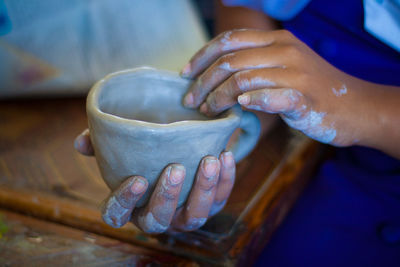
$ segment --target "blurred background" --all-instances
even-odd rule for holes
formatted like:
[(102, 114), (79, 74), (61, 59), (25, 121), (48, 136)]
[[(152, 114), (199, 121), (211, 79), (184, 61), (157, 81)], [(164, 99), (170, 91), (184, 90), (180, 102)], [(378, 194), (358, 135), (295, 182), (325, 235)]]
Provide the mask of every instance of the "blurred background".
[(0, 98), (28, 96), (51, 96), (84, 95), (93, 83), (107, 74), (118, 70), (146, 65), (158, 68), (179, 71), (195, 52), (204, 45), (211, 33), (213, 12), (213, 1), (194, 1), (182, 0), (166, 1), (162, 0), (142, 1), (120, 0), (54, 0), (0, 0)]

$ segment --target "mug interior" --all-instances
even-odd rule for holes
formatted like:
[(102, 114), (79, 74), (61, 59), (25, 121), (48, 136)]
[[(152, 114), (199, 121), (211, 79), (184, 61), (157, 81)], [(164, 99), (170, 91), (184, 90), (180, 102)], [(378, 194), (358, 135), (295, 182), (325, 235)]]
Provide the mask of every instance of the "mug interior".
[(127, 73), (122, 75), (114, 76), (104, 82), (100, 91), (98, 102), (98, 106), (101, 111), (122, 118), (142, 121), (161, 124), (166, 124), (180, 121), (195, 120), (205, 121), (210, 119), (196, 110), (183, 107), (182, 103), (182, 99), (189, 86), (190, 82), (181, 78), (169, 79), (165, 76), (150, 73), (139, 75), (136, 73)]

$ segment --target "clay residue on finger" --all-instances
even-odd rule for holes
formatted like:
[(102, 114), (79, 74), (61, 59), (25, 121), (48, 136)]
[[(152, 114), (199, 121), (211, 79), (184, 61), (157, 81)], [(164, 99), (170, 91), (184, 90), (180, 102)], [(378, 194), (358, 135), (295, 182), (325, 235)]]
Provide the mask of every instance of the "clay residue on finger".
[[(241, 91), (244, 92), (248, 91), (249, 90), (264, 87), (269, 87), (277, 85), (273, 82), (267, 79), (260, 77), (253, 77), (250, 79), (248, 79), (244, 77), (243, 78), (239, 77), (238, 81), (238, 85)], [(245, 71), (248, 72), (248, 70)]]
[[(230, 72), (235, 72), (241, 70), (238, 68), (232, 67), (229, 62), (225, 62), (219, 65), (220, 70), (221, 69)], [(267, 64), (258, 64), (256, 65), (250, 65), (244, 66), (240, 69), (247, 70), (258, 69), (272, 67), (274, 66)], [(232, 52), (231, 54), (233, 54)], [(228, 53), (227, 55), (229, 55)]]
[(209, 215), (210, 216), (212, 216), (216, 214), (222, 210), (225, 205), (227, 201), (226, 198), (224, 201), (220, 202), (214, 202), (210, 210)]
[(115, 196), (111, 196), (103, 206), (102, 209), (102, 217), (104, 221), (105, 222), (109, 225), (115, 228), (118, 228), (124, 225), (129, 219), (130, 214), (131, 210), (124, 207), (119, 203)]
[(335, 139), (336, 135), (336, 130), (332, 126), (328, 127), (323, 125), (323, 121), (326, 114), (325, 112), (318, 112), (311, 110), (305, 114), (302, 118), (298, 119), (291, 119), (282, 115), (283, 120), (290, 126), (296, 129), (301, 131), (308, 136), (314, 139), (323, 143), (331, 143)]
[[(222, 44), (222, 51), (228, 51), (234, 49), (244, 48), (249, 47), (253, 47), (257, 45), (255, 42), (243, 41), (239, 40), (238, 38), (232, 37), (233, 31), (228, 31), (224, 33), (223, 36), (220, 41)], [(243, 31), (247, 31), (244, 29), (238, 29), (240, 30), (235, 30), (235, 32)]]
[(234, 72), (240, 70), (236, 68), (234, 68), (232, 67), (229, 62), (223, 62), (223, 63), (219, 65), (219, 68), (226, 71), (230, 72)]
[(138, 222), (145, 232), (150, 233), (161, 233), (165, 232), (168, 228), (168, 226), (163, 225), (157, 221), (155, 217), (153, 216), (152, 212), (148, 212), (147, 214), (138, 218)]
[(188, 230), (194, 230), (199, 228), (203, 226), (207, 220), (207, 218), (193, 218), (195, 217), (188, 219), (187, 223), (185, 225), (185, 229)]

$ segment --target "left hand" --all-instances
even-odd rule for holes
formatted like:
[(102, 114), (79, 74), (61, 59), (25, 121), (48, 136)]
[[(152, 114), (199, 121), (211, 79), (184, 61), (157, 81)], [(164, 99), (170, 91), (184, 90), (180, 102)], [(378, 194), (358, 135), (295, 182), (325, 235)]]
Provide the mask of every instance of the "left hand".
[[(162, 173), (152, 194), (148, 203), (144, 206), (140, 208), (135, 208), (136, 202), (141, 198), (148, 188), (148, 183), (145, 177), (140, 176), (137, 174), (127, 178), (116, 190), (112, 192), (104, 202), (102, 208), (102, 216), (105, 222), (113, 227), (121, 227), (130, 220), (138, 227), (145, 232), (150, 233), (161, 233), (165, 231), (191, 231), (200, 228), (206, 221), (210, 217), (222, 210), (229, 196), (234, 184), (235, 176), (235, 164), (232, 152), (222, 152), (219, 159), (211, 156), (207, 156), (202, 159), (196, 175), (196, 179), (187, 200), (183, 206), (177, 209), (176, 207), (183, 181), (185, 177), (185, 170), (183, 165), (179, 164), (171, 164), (167, 166)], [(82, 154), (90, 156), (94, 156), (94, 151), (90, 140), (89, 131), (86, 130), (75, 139), (75, 149)]]
[(211, 41), (192, 58), (182, 71), (182, 76), (190, 78), (197, 78), (184, 98), (184, 105), (193, 108), (200, 107), (200, 111), (211, 117), (229, 108), (238, 102), (245, 108), (262, 111), (268, 113), (278, 113), (288, 125), (319, 141), (339, 146), (351, 145), (363, 140), (368, 125), (367, 114), (373, 116), (370, 106), (371, 99), (365, 82), (342, 72), (328, 63), (288, 31), (283, 30), (267, 32), (256, 30), (235, 30), (221, 34)]

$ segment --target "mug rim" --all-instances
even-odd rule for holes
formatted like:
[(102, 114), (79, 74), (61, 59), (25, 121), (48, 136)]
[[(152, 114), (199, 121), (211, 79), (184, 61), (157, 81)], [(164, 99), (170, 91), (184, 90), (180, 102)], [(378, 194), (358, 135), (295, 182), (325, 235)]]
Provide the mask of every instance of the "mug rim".
[(215, 123), (219, 124), (230, 121), (236, 118), (240, 117), (241, 109), (237, 106), (230, 108), (223, 113), (222, 117), (216, 118), (211, 118), (207, 120), (185, 120), (168, 123), (157, 123), (125, 118), (102, 111), (99, 104), (99, 100), (107, 82), (114, 78), (128, 74), (141, 74), (139, 73), (147, 74), (152, 73), (156, 75), (161, 79), (181, 81), (185, 78), (180, 77), (177, 72), (162, 70), (145, 66), (147, 67), (142, 67), (127, 69), (111, 73), (107, 75), (93, 85), (88, 94), (86, 108), (88, 113), (116, 123), (121, 123), (144, 127), (145, 128), (159, 128), (166, 129), (187, 126), (193, 126), (205, 124)]

